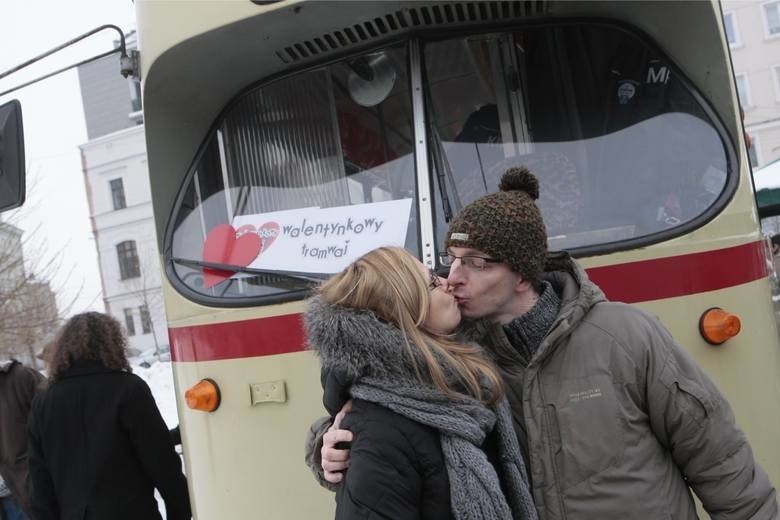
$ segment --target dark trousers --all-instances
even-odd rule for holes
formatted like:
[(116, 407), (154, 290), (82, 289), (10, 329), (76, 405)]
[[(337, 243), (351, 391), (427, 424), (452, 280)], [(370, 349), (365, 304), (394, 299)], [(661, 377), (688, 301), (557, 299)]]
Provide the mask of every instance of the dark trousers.
[(6, 497), (0, 498), (0, 520), (28, 520), (28, 518), (22, 511), (16, 502), (10, 497)]

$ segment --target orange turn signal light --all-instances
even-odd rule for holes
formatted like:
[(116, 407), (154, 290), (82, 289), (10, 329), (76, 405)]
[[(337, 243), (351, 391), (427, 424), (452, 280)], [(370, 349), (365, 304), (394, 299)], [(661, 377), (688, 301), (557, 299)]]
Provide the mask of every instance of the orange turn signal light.
[(699, 327), (702, 336), (709, 344), (718, 345), (735, 336), (741, 331), (741, 321), (739, 317), (720, 308), (714, 307), (705, 311), (700, 318)]
[(213, 412), (219, 407), (221, 400), (221, 395), (218, 387), (215, 381), (207, 378), (200, 381), (185, 392), (185, 398), (187, 405), (190, 409), (208, 412)]

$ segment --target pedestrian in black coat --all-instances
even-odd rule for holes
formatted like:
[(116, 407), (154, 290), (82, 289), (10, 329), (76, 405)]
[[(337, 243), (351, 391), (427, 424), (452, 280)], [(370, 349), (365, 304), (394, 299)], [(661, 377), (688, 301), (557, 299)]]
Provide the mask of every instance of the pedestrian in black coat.
[(165, 503), (168, 520), (185, 520), (191, 517), (186, 481), (181, 469), (181, 462), (147, 384), (132, 373), (125, 355), (126, 341), (118, 321), (105, 314), (90, 312), (75, 316), (67, 322), (57, 338), (50, 364), (50, 387), (33, 401), (28, 427), (29, 443), (29, 489), (34, 520), (155, 520), (161, 518), (154, 495), (156, 487)]

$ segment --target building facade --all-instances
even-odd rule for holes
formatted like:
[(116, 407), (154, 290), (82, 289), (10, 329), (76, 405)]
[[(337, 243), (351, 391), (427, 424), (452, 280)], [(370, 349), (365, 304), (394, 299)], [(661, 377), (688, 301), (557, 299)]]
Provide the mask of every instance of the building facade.
[(30, 366), (39, 366), (36, 356), (50, 339), (60, 322), (56, 298), (48, 282), (38, 279), (25, 263), (23, 252), (23, 234), (22, 230), (0, 218), (0, 360), (14, 358)]
[[(114, 132), (142, 124), (141, 87), (136, 79), (122, 77), (119, 71), (119, 60), (116, 54), (77, 67), (88, 138), (90, 140), (105, 136)], [(129, 50), (135, 48), (136, 40), (134, 33), (126, 35), (126, 45)]]
[(729, 0), (722, 2), (725, 30), (730, 45), (739, 99), (745, 113), (745, 128), (751, 137), (752, 145), (750, 149), (751, 162), (754, 168), (762, 167), (780, 158), (780, 1)]
[[(101, 280), (106, 311), (120, 321), (127, 331), (131, 355), (157, 348), (163, 352), (169, 348), (161, 285), (159, 258), (154, 227), (140, 98), (140, 86), (136, 80), (120, 76), (117, 56), (110, 56), (79, 67), (79, 78), (89, 141), (80, 147), (92, 228), (98, 253)], [(134, 39), (130, 34), (127, 40), (129, 48), (133, 46)]]

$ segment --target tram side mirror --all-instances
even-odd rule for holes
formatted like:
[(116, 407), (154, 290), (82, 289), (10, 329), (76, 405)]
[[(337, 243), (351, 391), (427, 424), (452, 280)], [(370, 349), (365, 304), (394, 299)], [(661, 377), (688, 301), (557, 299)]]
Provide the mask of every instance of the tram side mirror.
[(17, 99), (0, 106), (0, 212), (15, 208), (23, 204), (25, 197), (25, 168), (24, 145), (21, 105)]

